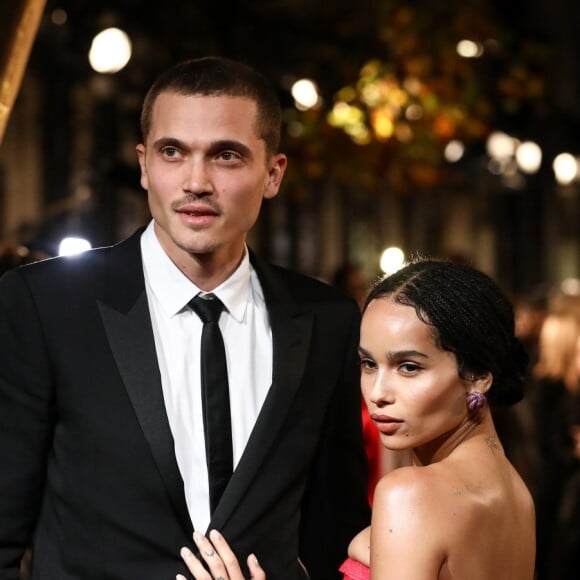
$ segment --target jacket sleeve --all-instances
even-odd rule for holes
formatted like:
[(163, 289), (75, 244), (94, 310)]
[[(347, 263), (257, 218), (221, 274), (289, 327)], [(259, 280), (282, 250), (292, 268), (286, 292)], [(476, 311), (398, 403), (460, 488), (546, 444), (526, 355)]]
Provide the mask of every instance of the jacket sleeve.
[(54, 405), (50, 367), (41, 327), (32, 297), (20, 269), (8, 272), (0, 281), (0, 579), (5, 580), (19, 578), (20, 561), (26, 548), (30, 542), (41, 501), (46, 477), (46, 461), (52, 439), (54, 416)]
[(328, 580), (340, 578), (339, 567), (346, 558), (348, 545), (353, 537), (362, 529), (370, 524), (370, 509), (367, 497), (368, 467), (363, 442), (358, 348), (360, 321), (358, 309), (353, 303), (349, 340), (337, 353), (336, 362), (344, 365), (327, 411), (322, 436), (313, 465), (302, 508), (300, 543), (301, 558), (308, 570), (311, 580)]

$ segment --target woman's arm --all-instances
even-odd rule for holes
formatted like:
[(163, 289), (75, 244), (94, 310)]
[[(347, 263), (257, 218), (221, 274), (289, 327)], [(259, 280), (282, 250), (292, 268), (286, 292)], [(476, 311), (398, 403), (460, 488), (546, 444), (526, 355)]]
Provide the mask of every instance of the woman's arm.
[(444, 522), (439, 521), (436, 495), (433, 491), (433, 483), (422, 467), (403, 467), (385, 476), (376, 487), (371, 528), (370, 556), (371, 580), (391, 580), (395, 578), (404, 578), (410, 580), (436, 580), (444, 555), (443, 544), (440, 538), (445, 537)]

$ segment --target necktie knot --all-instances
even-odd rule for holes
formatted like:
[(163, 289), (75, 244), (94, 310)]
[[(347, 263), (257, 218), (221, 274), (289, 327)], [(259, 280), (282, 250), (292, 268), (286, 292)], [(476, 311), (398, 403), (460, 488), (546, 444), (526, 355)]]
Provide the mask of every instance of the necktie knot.
[(213, 294), (207, 294), (203, 295), (199, 294), (189, 302), (190, 306), (198, 316), (204, 323), (209, 322), (217, 322), (224, 307), (223, 303)]

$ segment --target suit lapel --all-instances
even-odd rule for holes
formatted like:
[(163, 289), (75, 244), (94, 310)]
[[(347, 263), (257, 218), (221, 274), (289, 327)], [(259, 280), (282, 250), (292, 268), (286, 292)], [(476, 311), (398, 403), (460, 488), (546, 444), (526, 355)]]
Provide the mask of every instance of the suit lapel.
[(183, 483), (175, 457), (174, 444), (165, 408), (150, 316), (146, 295), (140, 248), (140, 231), (111, 250), (105, 299), (99, 302), (99, 309), (114, 358), (131, 402), (173, 506), (187, 534), (192, 531), (183, 489)]
[(273, 382), (242, 456), (210, 523), (210, 527), (222, 528), (233, 510), (242, 499), (245, 491), (254, 478), (284, 422), (284, 418), (299, 386), (303, 375), (309, 350), (313, 315), (296, 302), (273, 269), (251, 255), (252, 263), (259, 277), (267, 304), (273, 339)]
[[(192, 531), (183, 489), (183, 483), (175, 456), (174, 443), (165, 409), (162, 388), (145, 288), (140, 249), (140, 231), (111, 250), (107, 286), (103, 300), (99, 302), (99, 309), (112, 352), (129, 397), (175, 511), (187, 535)], [(252, 255), (252, 263), (259, 277), (267, 304), (273, 337), (273, 382), (240, 461), (210, 523), (210, 527), (222, 529), (257, 473), (284, 422), (284, 417), (300, 384), (309, 351), (313, 315), (296, 302), (273, 269)]]

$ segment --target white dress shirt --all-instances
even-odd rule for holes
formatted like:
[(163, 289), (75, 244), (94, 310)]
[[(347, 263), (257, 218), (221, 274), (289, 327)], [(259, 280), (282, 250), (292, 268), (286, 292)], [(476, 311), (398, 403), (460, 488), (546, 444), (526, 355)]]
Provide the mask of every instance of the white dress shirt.
[[(196, 530), (205, 531), (210, 521), (208, 476), (205, 449), (201, 395), (200, 364), (200, 349), (202, 322), (187, 303), (201, 291), (174, 264), (163, 250), (156, 236), (152, 221), (141, 235), (141, 246), (147, 296), (152, 322), (166, 411), (174, 440), (177, 462), (184, 482), (185, 494), (191, 520)], [(272, 382), (272, 336), (262, 289), (256, 274), (251, 266), (247, 249), (239, 268), (225, 281), (212, 291), (226, 306), (218, 322), (224, 339), (227, 362), (231, 412), (234, 469), (240, 459)]]

